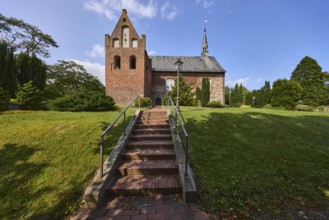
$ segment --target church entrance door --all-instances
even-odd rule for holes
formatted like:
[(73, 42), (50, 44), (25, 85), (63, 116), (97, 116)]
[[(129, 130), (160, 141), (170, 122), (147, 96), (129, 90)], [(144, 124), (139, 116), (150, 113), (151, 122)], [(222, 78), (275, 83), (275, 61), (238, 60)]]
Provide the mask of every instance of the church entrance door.
[(162, 99), (160, 97), (156, 97), (155, 102), (155, 106), (161, 106), (162, 104)]

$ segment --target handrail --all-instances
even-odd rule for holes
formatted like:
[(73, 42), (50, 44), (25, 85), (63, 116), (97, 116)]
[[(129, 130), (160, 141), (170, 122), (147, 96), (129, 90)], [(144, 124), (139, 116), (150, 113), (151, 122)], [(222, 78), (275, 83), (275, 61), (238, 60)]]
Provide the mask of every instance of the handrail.
[(119, 119), (123, 114), (124, 116), (124, 124), (123, 132), (125, 137), (126, 133), (126, 112), (129, 107), (130, 107), (133, 103), (135, 107), (135, 102), (137, 98), (138, 100), (138, 105), (140, 110), (140, 97), (138, 96), (128, 105), (127, 106), (116, 118), (104, 131), (101, 135), (100, 150), (100, 177), (102, 178), (104, 174), (103, 171), (103, 156), (104, 140), (104, 136), (111, 130), (114, 125)]
[[(178, 119), (179, 122), (181, 126), (184, 133), (185, 139), (185, 175), (187, 175), (188, 163), (188, 142), (189, 136), (185, 128), (183, 121), (181, 117), (180, 112), (175, 105), (171, 97), (171, 96), (168, 95), (168, 99), (167, 106), (169, 106), (169, 105), (173, 107), (175, 111), (176, 119)], [(178, 133), (177, 122), (177, 120), (175, 120), (176, 131), (176, 135)]]

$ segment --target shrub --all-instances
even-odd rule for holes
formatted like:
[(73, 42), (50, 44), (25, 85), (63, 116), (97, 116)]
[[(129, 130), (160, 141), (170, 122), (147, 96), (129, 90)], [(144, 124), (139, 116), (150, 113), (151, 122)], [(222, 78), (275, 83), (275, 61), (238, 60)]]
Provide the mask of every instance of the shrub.
[(148, 97), (143, 97), (145, 98), (140, 98), (140, 107), (152, 106), (151, 105), (151, 99)]
[(208, 103), (207, 106), (208, 107), (219, 108), (223, 107), (220, 101), (212, 101)]
[(48, 107), (50, 110), (63, 111), (70, 111), (74, 112), (83, 111), (107, 111), (116, 109), (115, 103), (112, 98), (113, 97), (107, 96), (101, 92), (89, 91), (91, 92), (82, 92), (64, 96), (51, 101), (48, 103)]
[(29, 83), (22, 84), (24, 85), (20, 87), (18, 92), (17, 95), (17, 104), (21, 105), (27, 108), (28, 109), (34, 109), (32, 110), (42, 109), (42, 92), (38, 89), (32, 85), (32, 81), (27, 82)]

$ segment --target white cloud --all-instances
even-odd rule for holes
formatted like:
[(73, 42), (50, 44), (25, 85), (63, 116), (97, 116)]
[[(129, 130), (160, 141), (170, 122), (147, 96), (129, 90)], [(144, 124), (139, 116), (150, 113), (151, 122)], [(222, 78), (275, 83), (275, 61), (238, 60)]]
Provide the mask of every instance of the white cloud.
[(165, 2), (167, 3), (163, 4), (160, 11), (161, 11), (161, 17), (168, 20), (172, 20), (176, 17), (177, 13), (177, 7), (175, 6), (170, 5), (169, 2)]
[(197, 5), (198, 4), (201, 4), (202, 6), (205, 10), (214, 5), (214, 1), (212, 0), (196, 0)]
[(87, 61), (83, 61), (72, 59), (68, 59), (75, 62), (80, 65), (81, 65), (85, 68), (87, 72), (92, 74), (98, 78), (104, 85), (105, 83), (105, 65), (100, 64), (100, 63)]
[(105, 49), (102, 45), (96, 44), (94, 45), (93, 46), (93, 47), (91, 51), (87, 51), (87, 55), (93, 58), (104, 57), (105, 55)]
[(236, 83), (240, 84), (238, 85), (243, 84), (241, 85), (246, 86), (246, 83), (247, 85), (250, 79), (247, 77), (248, 78), (243, 78), (236, 80), (227, 81), (226, 84), (226, 86), (233, 87), (234, 87)]
[(156, 1), (154, 0), (148, 0), (148, 2), (147, 3), (143, 3), (138, 0), (85, 0), (84, 3), (84, 8), (91, 11), (95, 12), (100, 15), (104, 16), (110, 20), (116, 20), (120, 13), (121, 13), (122, 9), (127, 9), (128, 12), (139, 17), (142, 17), (151, 18), (155, 16), (157, 12), (157, 8)]
[(149, 54), (147, 55), (150, 55), (151, 56), (156, 54), (156, 51), (151, 51), (147, 53)]

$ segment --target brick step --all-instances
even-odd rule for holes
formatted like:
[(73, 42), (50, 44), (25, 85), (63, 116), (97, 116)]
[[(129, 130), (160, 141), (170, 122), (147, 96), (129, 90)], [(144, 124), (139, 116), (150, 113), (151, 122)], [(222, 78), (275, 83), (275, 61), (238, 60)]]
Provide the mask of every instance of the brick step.
[(176, 156), (174, 150), (172, 149), (128, 149), (123, 156), (123, 160), (175, 160)]
[(137, 120), (140, 121), (164, 121), (168, 122), (168, 117), (141, 117)]
[(118, 196), (122, 195), (127, 196), (151, 196), (162, 195), (177, 194), (181, 194), (182, 190), (180, 182), (178, 176), (157, 176), (149, 175), (145, 176), (141, 175), (134, 175), (136, 176), (115, 177), (108, 187), (106, 191), (108, 196)]
[(127, 143), (127, 148), (130, 149), (135, 148), (146, 149), (144, 148), (155, 149), (173, 149), (173, 142), (171, 141), (165, 140), (161, 140), (163, 141), (129, 141), (128, 145)]
[(124, 176), (135, 175), (178, 175), (178, 167), (176, 164), (175, 160), (153, 160), (147, 161), (137, 160), (134, 160), (130, 161), (122, 161), (122, 163), (118, 166), (117, 170), (117, 174), (120, 175)]
[(153, 124), (149, 125), (151, 124), (146, 125), (142, 124), (138, 124), (133, 128), (138, 129), (168, 129), (170, 128), (169, 124)]
[(139, 125), (168, 125), (168, 120), (144, 120), (146, 121), (142, 120), (138, 120), (137, 123)]
[(130, 138), (131, 141), (141, 141), (146, 140), (144, 141), (149, 140), (172, 140), (172, 138), (171, 134), (145, 134), (147, 135), (143, 134), (139, 134), (141, 135), (131, 135)]
[(162, 128), (154, 129), (151, 128), (147, 129), (134, 129), (132, 133), (134, 134), (132, 135), (148, 134), (171, 134), (171, 130), (168, 128), (169, 129)]

